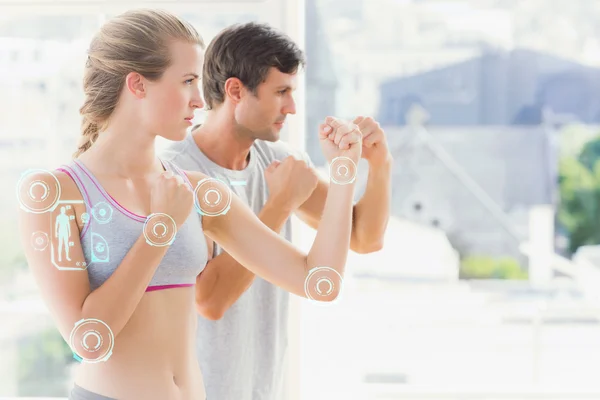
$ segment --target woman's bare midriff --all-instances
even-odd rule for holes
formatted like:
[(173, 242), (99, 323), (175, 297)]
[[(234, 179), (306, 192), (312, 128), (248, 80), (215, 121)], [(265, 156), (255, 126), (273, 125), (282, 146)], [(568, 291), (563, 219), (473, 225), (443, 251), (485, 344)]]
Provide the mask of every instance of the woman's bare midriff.
[(106, 362), (94, 363), (83, 363), (77, 367), (75, 383), (87, 390), (122, 400), (134, 399), (189, 400), (205, 400), (204, 384), (196, 356), (195, 337), (197, 323), (193, 287), (185, 287), (146, 292), (128, 323), (115, 339), (113, 353)]
[[(197, 361), (195, 336), (197, 324), (195, 304), (194, 286), (145, 292), (130, 319), (115, 339), (112, 354), (107, 361), (96, 363), (82, 363), (75, 368), (75, 383), (83, 388), (96, 393), (121, 400), (155, 399), (166, 400), (205, 400), (205, 394), (203, 378)], [(81, 216), (87, 212), (82, 195), (73, 181), (62, 172), (56, 172), (66, 197), (81, 201), (73, 205), (79, 230), (81, 233), (84, 227)], [(108, 185), (109, 192), (117, 194), (117, 199), (126, 199), (137, 198), (127, 193), (120, 187)], [(139, 205), (126, 202), (120, 203), (135, 210), (140, 209)]]

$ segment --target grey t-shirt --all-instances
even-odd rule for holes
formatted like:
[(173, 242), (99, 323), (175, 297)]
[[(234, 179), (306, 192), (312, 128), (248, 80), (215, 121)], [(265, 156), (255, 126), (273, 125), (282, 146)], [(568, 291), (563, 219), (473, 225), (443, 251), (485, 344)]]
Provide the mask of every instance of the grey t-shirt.
[[(287, 343), (288, 293), (257, 276), (251, 286), (225, 313), (222, 319), (213, 321), (198, 316), (197, 353), (205, 383), (208, 400), (280, 400), (284, 398), (283, 391)], [(283, 141), (269, 142), (258, 140), (252, 145), (248, 166), (240, 171), (226, 169), (211, 161), (197, 146), (192, 136), (188, 135), (183, 141), (174, 143), (161, 153), (161, 157), (173, 162), (183, 170), (198, 171), (231, 184), (232, 191), (258, 215), (268, 198), (268, 189), (263, 171), (275, 160), (281, 160), (290, 155), (306, 161), (312, 166), (307, 154), (293, 149)], [(291, 241), (291, 224), (288, 218), (280, 234)], [(223, 250), (215, 243), (214, 257)]]

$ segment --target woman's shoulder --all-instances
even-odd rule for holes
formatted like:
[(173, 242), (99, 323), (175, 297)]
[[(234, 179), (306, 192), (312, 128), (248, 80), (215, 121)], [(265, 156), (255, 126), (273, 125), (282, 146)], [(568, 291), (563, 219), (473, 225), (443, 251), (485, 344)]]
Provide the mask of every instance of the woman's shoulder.
[[(71, 174), (68, 169), (58, 168), (53, 170), (37, 169), (31, 169), (24, 172), (21, 177), (17, 186), (20, 209), (24, 211), (22, 214), (24, 224), (31, 227), (46, 223), (48, 218), (53, 218), (63, 208), (72, 208), (76, 218), (86, 212), (86, 206), (84, 203), (82, 194), (73, 179)], [(81, 221), (78, 217), (77, 221)]]
[(63, 166), (51, 170), (47, 169), (35, 168), (29, 169), (22, 174), (18, 185), (20, 191), (28, 192), (30, 197), (35, 195), (36, 191), (41, 191), (44, 199), (58, 201), (81, 200), (82, 196), (78, 187), (74, 180), (73, 173)]

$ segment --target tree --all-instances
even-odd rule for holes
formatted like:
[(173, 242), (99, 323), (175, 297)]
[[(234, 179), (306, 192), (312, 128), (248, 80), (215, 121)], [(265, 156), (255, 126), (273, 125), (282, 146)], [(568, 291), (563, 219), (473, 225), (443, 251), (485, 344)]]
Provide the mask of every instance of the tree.
[(34, 334), (19, 338), (18, 349), (19, 396), (67, 396), (67, 384), (70, 378), (68, 366), (74, 362), (73, 354), (69, 346), (63, 339), (56, 329), (48, 328)]
[(600, 244), (600, 137), (596, 137), (585, 145), (577, 158), (568, 157), (561, 159), (559, 167), (559, 187), (561, 200), (558, 212), (558, 220), (566, 229), (569, 235), (569, 250), (572, 254), (582, 245)]
[(460, 279), (498, 279), (523, 280), (528, 278), (528, 273), (524, 271), (517, 259), (510, 257), (492, 257), (484, 255), (469, 255), (461, 260), (460, 273)]
[(583, 147), (580, 153), (579, 158), (579, 162), (584, 166), (590, 171), (593, 171), (596, 163), (600, 158), (600, 137), (597, 137), (592, 140), (588, 141)]

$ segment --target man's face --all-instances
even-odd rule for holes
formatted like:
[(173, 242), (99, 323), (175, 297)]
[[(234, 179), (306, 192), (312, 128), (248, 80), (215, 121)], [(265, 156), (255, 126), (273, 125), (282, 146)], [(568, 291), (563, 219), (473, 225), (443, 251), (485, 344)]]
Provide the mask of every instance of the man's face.
[(236, 120), (244, 132), (247, 132), (254, 139), (259, 139), (269, 141), (275, 141), (279, 140), (280, 133), (287, 115), (296, 113), (296, 109), (295, 102), (293, 98), (293, 92), (296, 88), (297, 75), (283, 73), (272, 66), (267, 75), (266, 80), (259, 85), (256, 91), (256, 95), (249, 92), (245, 94), (236, 108), (235, 113)]

